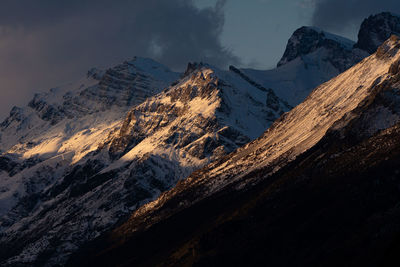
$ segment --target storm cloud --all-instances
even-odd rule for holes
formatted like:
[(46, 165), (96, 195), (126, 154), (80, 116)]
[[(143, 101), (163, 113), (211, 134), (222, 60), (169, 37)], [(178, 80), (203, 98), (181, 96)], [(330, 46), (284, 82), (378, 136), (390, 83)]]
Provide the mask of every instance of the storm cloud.
[(87, 69), (94, 66), (109, 66), (136, 56), (152, 57), (176, 70), (182, 70), (188, 61), (203, 61), (220, 66), (238, 62), (237, 58), (222, 46), (219, 38), (224, 24), (223, 1), (218, 1), (214, 7), (198, 9), (191, 0), (75, 0), (64, 1), (44, 0), (33, 1), (28, 0), (2, 0), (0, 12), (0, 79), (1, 83), (0, 118), (4, 118), (5, 113), (9, 110), (12, 104), (20, 104), (28, 100), (34, 92), (68, 81), (73, 78), (84, 75)]
[(370, 15), (385, 11), (387, 11), (400, 14), (400, 5), (399, 0), (323, 0), (315, 0), (315, 10), (312, 19), (312, 24), (327, 30), (337, 31), (339, 32), (344, 30), (348, 27), (354, 25), (358, 26), (361, 24), (362, 20)]

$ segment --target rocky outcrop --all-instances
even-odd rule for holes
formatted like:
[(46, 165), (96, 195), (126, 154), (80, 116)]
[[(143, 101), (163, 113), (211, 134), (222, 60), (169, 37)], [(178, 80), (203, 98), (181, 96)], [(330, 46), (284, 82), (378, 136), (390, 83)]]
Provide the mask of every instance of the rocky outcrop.
[(386, 40), (392, 35), (400, 35), (400, 16), (394, 14), (389, 12), (384, 12), (375, 15), (371, 15), (362, 22), (358, 35), (358, 41), (355, 45), (355, 47), (366, 51), (371, 54), (375, 52), (382, 43)]
[(289, 40), (283, 56), (277, 66), (279, 67), (295, 59), (308, 55), (321, 49), (325, 49), (325, 53), (322, 56), (322, 60), (330, 63), (341, 73), (362, 59), (360, 55), (354, 53), (353, 48), (354, 42), (345, 38), (326, 32), (314, 27), (301, 27), (295, 31)]

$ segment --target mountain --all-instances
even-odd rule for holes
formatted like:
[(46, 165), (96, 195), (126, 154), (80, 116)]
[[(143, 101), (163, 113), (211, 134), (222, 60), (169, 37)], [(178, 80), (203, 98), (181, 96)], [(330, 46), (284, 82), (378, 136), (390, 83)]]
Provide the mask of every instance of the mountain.
[(370, 54), (360, 49), (354, 49), (354, 42), (345, 38), (326, 32), (314, 27), (301, 27), (295, 31), (288, 41), (284, 54), (278, 63), (277, 68), (265, 71), (250, 69), (241, 69), (242, 72), (265, 87), (272, 88), (278, 96), (288, 102), (290, 105), (295, 106), (302, 102), (314, 88), (343, 72)]
[[(160, 92), (172, 82), (179, 78), (179, 73), (172, 72), (166, 67), (150, 59), (138, 57), (106, 70), (91, 69), (86, 76), (74, 83), (52, 89), (46, 93), (36, 94), (26, 107), (21, 108), (15, 107), (11, 110), (10, 115), (0, 124), (0, 152), (0, 239), (3, 243), (8, 237), (15, 236), (25, 240), (19, 245), (26, 246), (32, 243), (43, 242), (42, 247), (48, 247), (51, 240), (40, 239), (36, 236), (50, 231), (55, 224), (45, 220), (66, 220), (62, 210), (57, 211), (53, 218), (47, 216), (49, 211), (57, 201), (54, 189), (64, 177), (74, 171), (74, 167), (96, 150), (117, 126), (131, 107)], [(32, 227), (37, 226), (34, 230), (37, 235), (24, 236), (22, 229), (28, 225)], [(36, 248), (32, 246), (25, 256), (29, 260), (35, 257)], [(41, 221), (30, 221), (34, 217), (41, 217)]]
[(380, 45), (392, 35), (400, 35), (400, 16), (394, 14), (389, 12), (385, 12), (374, 15), (371, 15), (362, 22), (358, 35), (358, 43), (354, 46), (370, 53), (374, 53)]
[(336, 76), (359, 62), (364, 58), (375, 52), (379, 46), (393, 34), (400, 35), (400, 17), (387, 12), (383, 12), (369, 17), (363, 21), (359, 30), (357, 43), (345, 38), (322, 30), (315, 27), (302, 27), (296, 30), (288, 41), (284, 54), (278, 63), (277, 68), (265, 71), (250, 69), (241, 69), (241, 72), (264, 87), (273, 89), (277, 96), (286, 101), (291, 105), (295, 106), (302, 102), (311, 92), (314, 88)]
[[(132, 60), (105, 71), (93, 69), (88, 72), (87, 76), (76, 82), (65, 86), (51, 89), (49, 93), (36, 94), (26, 107), (22, 108), (14, 107), (7, 118), (0, 124), (0, 146), (1, 154), (0, 161), (2, 192), (8, 191), (1, 195), (0, 215), (4, 215), (17, 199), (24, 195), (24, 188), (21, 188), (20, 182), (25, 179), (25, 171), (28, 175), (32, 172), (32, 168), (43, 168), (43, 161), (49, 160), (55, 163), (66, 160), (75, 163), (87, 154), (96, 149), (101, 139), (105, 138), (129, 109), (133, 105), (140, 103), (146, 98), (162, 91), (163, 88), (179, 77), (178, 73), (171, 72), (168, 68), (150, 59), (136, 58)], [(46, 184), (51, 182), (38, 180), (35, 186), (39, 186), (41, 182)]]
[(64, 263), (69, 255), (85, 242), (94, 238), (127, 218), (131, 212), (173, 186), (194, 171), (256, 138), (277, 118), (292, 107), (277, 97), (271, 89), (265, 88), (233, 71), (223, 71), (205, 64), (189, 64), (188, 69), (180, 79), (166, 86), (178, 76), (155, 62), (145, 59), (135, 59), (104, 72), (91, 70), (85, 79), (72, 86), (35, 97), (25, 109), (14, 109), (3, 125), (2, 135), (13, 142), (5, 142), (2, 155), (1, 194), (1, 211), (0, 262), (5, 265), (31, 264), (51, 266)]
[(352, 56), (352, 51), (354, 44), (354, 42), (346, 38), (323, 31), (321, 29), (314, 27), (301, 27), (295, 31), (289, 40), (284, 54), (276, 66), (279, 67), (297, 58), (306, 56), (318, 50), (324, 49), (326, 54), (323, 55), (323, 60), (328, 62), (337, 69), (342, 72), (353, 65)]
[[(377, 55), (360, 61), (369, 54), (347, 39), (310, 27), (302, 27), (294, 33), (277, 68), (269, 71), (241, 69), (232, 66), (226, 71), (201, 63), (191, 63), (183, 74), (173, 72), (166, 67), (152, 60), (138, 57), (107, 70), (90, 69), (85, 77), (75, 83), (51, 89), (48, 93), (37, 94), (24, 108), (14, 107), (0, 126), (0, 264), (8, 266), (21, 265), (62, 265), (83, 245), (126, 221), (133, 212), (145, 215), (149, 227), (166, 214), (151, 216), (146, 213), (157, 214), (159, 205), (168, 200), (183, 209), (222, 192), (233, 184), (246, 188), (253, 183), (243, 179), (260, 169), (272, 168), (276, 171), (317, 144), (340, 117), (352, 113), (355, 107), (374, 98), (368, 88), (374, 90), (386, 82), (387, 66), (393, 59), (393, 43), (387, 42)], [(397, 122), (397, 110), (390, 96), (377, 98), (384, 104), (368, 111), (368, 121), (357, 126), (364, 131), (372, 134)], [(313, 88), (359, 62), (352, 74), (348, 72), (319, 87), (305, 102), (286, 114), (295, 105), (304, 100)], [(249, 144), (271, 126), (270, 130), (256, 141)], [(161, 195), (158, 201), (140, 208)], [(171, 215), (177, 211), (167, 208)], [(172, 191), (162, 194), (176, 185)]]
[[(127, 62), (105, 71), (91, 69), (84, 78), (74, 83), (52, 89), (47, 93), (36, 94), (26, 107), (22, 108), (16, 107), (12, 108), (9, 116), (0, 124), (0, 149), (22, 155), (23, 150), (23, 158), (28, 158), (32, 155), (49, 153), (57, 151), (60, 147), (62, 142), (83, 129), (87, 130), (94, 126), (96, 120), (104, 120), (109, 126), (113, 120), (119, 119), (131, 106), (142, 102), (148, 97), (160, 92), (173, 81), (179, 78), (179, 74), (171, 71), (166, 67), (150, 59), (136, 58), (131, 61)], [(59, 135), (60, 142), (54, 144), (54, 148), (36, 146), (41, 140), (32, 140), (41, 135), (43, 140), (48, 139), (53, 133)], [(75, 125), (75, 121), (79, 121), (79, 125)], [(55, 130), (49, 132), (50, 128)]]
[(222, 265), (269, 266), (396, 266), (393, 261), (399, 262), (400, 213), (398, 207), (399, 199), (399, 175), (400, 91), (400, 37), (392, 36), (372, 55), (338, 76), (316, 88), (304, 102), (277, 120), (261, 137), (219, 160), (194, 173), (171, 190), (161, 195), (158, 199), (139, 208), (126, 223), (109, 233), (88, 244), (70, 260), (71, 266), (94, 264), (101, 266), (109, 264), (116, 266), (126, 265), (143, 266), (218, 266)]

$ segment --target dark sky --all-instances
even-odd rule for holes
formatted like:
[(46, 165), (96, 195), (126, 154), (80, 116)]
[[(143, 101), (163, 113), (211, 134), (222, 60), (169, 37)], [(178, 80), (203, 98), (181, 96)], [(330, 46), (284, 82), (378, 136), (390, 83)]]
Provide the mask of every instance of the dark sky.
[(400, 0), (317, 0), (315, 3), (315, 7), (312, 18), (312, 24), (337, 33), (351, 34), (357, 31), (362, 20), (370, 15), (385, 11), (389, 11), (396, 14), (400, 14)]
[(384, 10), (400, 13), (398, 1), (346, 0), (208, 0), (73, 0), (65, 1), (43, 0), (0, 0), (0, 78), (1, 84), (0, 119), (4, 118), (13, 105), (25, 105), (35, 92), (44, 91), (83, 76), (89, 68), (96, 66), (101, 67), (108, 67), (135, 56), (151, 57), (177, 70), (183, 70), (188, 61), (203, 61), (223, 67), (232, 64), (239, 66), (263, 68), (273, 67), (282, 55), (288, 38), (295, 29), (303, 25), (314, 25), (355, 39), (358, 26), (366, 15)]
[(181, 70), (189, 61), (205, 61), (220, 66), (239, 63), (238, 58), (224, 48), (219, 40), (224, 24), (224, 1), (216, 1), (215, 5), (199, 10), (191, 1), (183, 0), (72, 0), (65, 1), (43, 0), (1, 0), (0, 17), (0, 78), (1, 84), (0, 117), (4, 117), (13, 104), (22, 105), (32, 97), (32, 92), (43, 91), (84, 75), (88, 69), (94, 66), (111, 66), (136, 55), (153, 58), (175, 69)]

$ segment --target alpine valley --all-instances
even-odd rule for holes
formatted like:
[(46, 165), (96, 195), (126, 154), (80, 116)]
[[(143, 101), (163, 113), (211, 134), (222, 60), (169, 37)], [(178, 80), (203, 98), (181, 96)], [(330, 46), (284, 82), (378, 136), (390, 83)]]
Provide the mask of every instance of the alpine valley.
[(300, 27), (290, 38), (283, 56), (274, 70), (241, 69), (231, 65), (227, 71), (204, 63), (189, 63), (185, 73), (177, 73), (150, 59), (137, 57), (106, 70), (92, 69), (79, 81), (34, 96), (26, 107), (14, 107), (0, 127), (0, 266), (205, 266), (381, 266), (399, 260), (400, 236), (400, 178), (399, 174), (400, 138), (400, 41), (400, 17), (387, 12), (371, 16), (362, 23), (357, 42), (311, 27)]

